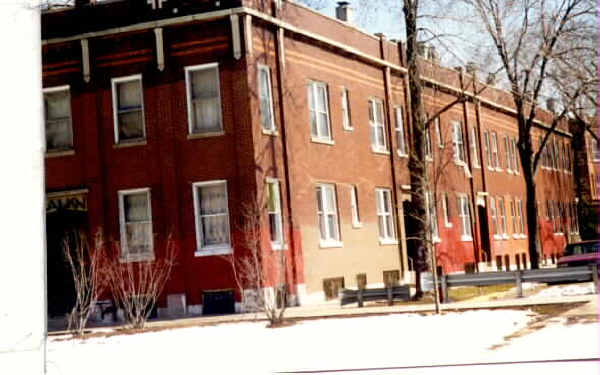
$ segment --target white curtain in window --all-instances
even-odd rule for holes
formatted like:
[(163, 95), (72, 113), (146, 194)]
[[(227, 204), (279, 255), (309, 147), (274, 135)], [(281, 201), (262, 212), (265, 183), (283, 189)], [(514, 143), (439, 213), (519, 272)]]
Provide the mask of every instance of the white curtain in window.
[(217, 132), (222, 130), (220, 114), (220, 98), (218, 77), (217, 72), (217, 67), (214, 68), (190, 71), (191, 81), (193, 121), (192, 133)]
[(68, 91), (64, 91), (54, 92), (45, 94), (46, 136), (46, 146), (47, 150), (62, 149), (67, 149), (72, 148), (72, 140), (70, 118), (70, 97)]
[(149, 213), (149, 201), (147, 192), (124, 195), (123, 199), (125, 220), (125, 225), (127, 249), (128, 254), (138, 254), (150, 251), (152, 231), (152, 225)]
[(259, 69), (259, 83), (260, 87), (259, 91), (260, 95), (260, 106), (261, 122), (263, 129), (268, 130), (273, 130), (274, 126), (272, 108), (272, 94), (271, 89), (270, 70), (264, 66)]
[(142, 91), (141, 82), (138, 78), (130, 81), (122, 82), (117, 83), (118, 126), (120, 140), (127, 140), (140, 138), (144, 138), (143, 121), (142, 98)]
[(198, 194), (199, 198), (202, 234), (202, 246), (226, 245), (230, 243), (229, 238), (229, 230), (226, 189), (223, 183), (218, 185), (204, 186), (198, 188), (199, 190)]

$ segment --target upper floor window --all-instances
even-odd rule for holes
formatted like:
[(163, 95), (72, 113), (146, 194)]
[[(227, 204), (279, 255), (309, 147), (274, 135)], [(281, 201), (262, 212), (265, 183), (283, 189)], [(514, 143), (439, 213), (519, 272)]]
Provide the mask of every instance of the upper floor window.
[(394, 216), (392, 211), (391, 192), (389, 189), (379, 188), (375, 189), (376, 209), (378, 218), (379, 238), (381, 242), (392, 242), (396, 241), (396, 234)]
[(321, 82), (310, 81), (308, 88), (309, 104), (311, 137), (316, 140), (327, 141), (332, 141), (329, 116), (327, 85)]
[(424, 133), (425, 137), (424, 141), (425, 145), (425, 156), (427, 160), (433, 160), (433, 152), (432, 145), (429, 128), (427, 128)]
[(342, 88), (341, 94), (342, 116), (342, 121), (343, 129), (348, 130), (353, 130), (353, 126), (351, 120), (351, 112), (350, 107), (349, 92), (346, 88)]
[(383, 107), (383, 102), (378, 99), (369, 99), (369, 114), (370, 130), (371, 146), (374, 151), (379, 151), (383, 152), (387, 151), (387, 145), (383, 114), (384, 114)]
[(269, 66), (259, 65), (258, 68), (259, 92), (261, 125), (263, 130), (267, 132), (275, 132), (276, 128), (274, 118), (273, 103), (271, 73)]
[(188, 128), (189, 134), (197, 134), (204, 135), (219, 134), (223, 132), (220, 88), (218, 63), (204, 64), (206, 65), (190, 66), (185, 68), (186, 85), (188, 116)]
[(338, 244), (340, 240), (339, 224), (337, 208), (337, 203), (335, 186), (330, 184), (319, 184), (316, 188), (317, 210), (318, 222), (320, 233), (321, 246), (332, 244)]
[(460, 122), (456, 122), (452, 122), (453, 135), (454, 157), (455, 162), (460, 163), (465, 163), (464, 140), (462, 128)]
[(472, 155), (472, 161), (473, 167), (478, 168), (480, 168), (478, 149), (478, 138), (476, 137), (477, 133), (475, 127), (471, 127), (470, 130), (471, 145)]
[(506, 165), (507, 172), (512, 173), (512, 150), (510, 138), (508, 136), (504, 136), (505, 157), (505, 167)]
[(406, 136), (405, 135), (404, 125), (403, 108), (401, 107), (396, 107), (395, 111), (396, 121), (396, 134), (398, 149), (398, 154), (401, 156), (407, 156)]
[(436, 202), (431, 191), (426, 191), (425, 196), (428, 216), (432, 241), (439, 241), (439, 231), (437, 217), (437, 213)]
[(516, 138), (512, 138), (512, 143), (511, 141), (512, 147), (512, 156), (513, 172), (517, 174), (519, 174), (520, 169), (519, 168), (519, 156), (518, 151), (517, 142)]
[(486, 161), (488, 169), (492, 169), (493, 167), (491, 152), (490, 143), (490, 139), (489, 134), (487, 130), (485, 130), (483, 134), (484, 141), (483, 145), (486, 157)]
[(443, 193), (442, 200), (442, 208), (444, 216), (444, 221), (445, 227), (452, 227), (450, 204), (450, 202), (447, 193)]
[(71, 117), (71, 110), (69, 86), (59, 86), (61, 87), (47, 88), (43, 90), (44, 102), (45, 123), (46, 143), (46, 152), (52, 152), (70, 150), (73, 148), (73, 141)]
[(442, 134), (440, 120), (439, 116), (434, 119), (434, 125), (438, 143), (438, 147), (440, 148), (444, 148), (444, 140)]
[(193, 190), (196, 236), (197, 248), (196, 255), (210, 255), (231, 253), (230, 227), (229, 218), (227, 184), (225, 180), (218, 180), (217, 181), (197, 182), (193, 184)]
[(500, 169), (499, 152), (498, 147), (497, 134), (495, 131), (491, 132), (491, 146), (492, 164), (494, 168), (499, 169)]
[(466, 241), (472, 241), (471, 214), (470, 204), (468, 196), (464, 194), (459, 194), (457, 203), (458, 201), (459, 216), (461, 223), (461, 240)]
[(113, 110), (115, 143), (120, 143), (140, 141), (145, 139), (145, 129), (142, 75), (135, 75), (131, 76), (111, 79), (112, 84)]
[(152, 222), (151, 197), (149, 188), (141, 188), (143, 189), (123, 190), (118, 192), (119, 202), (119, 215), (121, 242), (121, 257), (125, 260), (136, 261), (151, 258), (153, 257), (153, 241)]
[(590, 151), (592, 159), (595, 162), (600, 162), (600, 151), (598, 141), (594, 138), (590, 138), (591, 142), (590, 143)]
[(270, 237), (273, 250), (274, 249), (282, 249), (284, 244), (283, 227), (283, 222), (281, 204), (280, 183), (278, 180), (269, 178), (267, 181), (267, 208), (269, 219)]

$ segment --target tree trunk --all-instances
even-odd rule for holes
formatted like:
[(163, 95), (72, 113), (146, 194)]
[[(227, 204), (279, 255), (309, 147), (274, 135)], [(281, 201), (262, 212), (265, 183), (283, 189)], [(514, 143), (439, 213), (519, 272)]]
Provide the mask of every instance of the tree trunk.
[(539, 269), (539, 255), (537, 246), (538, 232), (538, 218), (537, 211), (536, 186), (533, 174), (528, 170), (523, 170), (526, 186), (526, 210), (527, 218), (528, 240), (528, 246), (531, 268), (534, 269)]

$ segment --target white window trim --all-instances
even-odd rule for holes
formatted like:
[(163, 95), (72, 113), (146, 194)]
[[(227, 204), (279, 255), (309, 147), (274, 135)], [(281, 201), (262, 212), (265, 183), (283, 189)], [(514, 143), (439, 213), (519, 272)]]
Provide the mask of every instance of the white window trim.
[[(210, 181), (193, 182), (192, 186), (195, 224), (196, 240), (196, 250), (194, 254), (196, 257), (231, 254), (232, 253), (231, 238), (231, 230), (228, 197), (228, 187), (227, 180), (214, 180)], [(227, 214), (227, 220), (229, 236), (229, 244), (202, 246), (202, 236), (203, 236), (199, 214), (199, 200), (197, 187), (212, 186), (214, 185), (224, 185), (225, 191), (225, 202)]]
[(358, 198), (358, 190), (356, 185), (352, 185), (350, 190), (351, 194), (351, 204), (352, 220), (352, 224), (353, 228), (362, 228), (363, 226), (362, 222), (360, 220), (360, 212)]
[[(46, 153), (53, 156), (64, 155), (74, 155), (74, 140), (72, 118), (72, 111), (71, 100), (70, 85), (62, 85), (58, 86), (43, 88), (42, 93), (45, 94), (49, 94), (64, 91), (68, 91), (69, 105), (69, 117), (70, 135), (71, 135), (70, 139), (71, 147), (67, 149), (55, 149), (49, 150), (45, 149)], [(47, 120), (44, 115), (44, 131), (45, 133)], [(44, 144), (44, 148), (46, 148), (46, 144)]]
[[(441, 239), (439, 235), (439, 226), (437, 208), (436, 202), (433, 198), (433, 193), (429, 191), (426, 191), (425, 194), (426, 207), (430, 222), (435, 226), (436, 231), (431, 233), (432, 242), (436, 243), (440, 243)], [(433, 215), (430, 214), (433, 210)]]
[[(211, 63), (189, 66), (184, 67), (186, 94), (188, 125), (188, 136), (208, 137), (221, 135), (225, 134), (222, 111), (222, 105), (219, 64), (215, 62), (216, 63)], [(221, 130), (216, 132), (196, 133), (193, 132), (193, 125), (192, 98), (190, 74), (196, 71), (215, 68), (218, 96), (218, 111)]]
[[(323, 210), (323, 216), (325, 220), (327, 215), (325, 211), (326, 203), (324, 198), (326, 197), (325, 188), (331, 188), (334, 194), (333, 199), (333, 213), (335, 214), (337, 225), (337, 234), (338, 240), (330, 238), (324, 239), (321, 238), (320, 227), (318, 224), (319, 213), (318, 208), (318, 201), (317, 204), (317, 225), (319, 232), (319, 244), (320, 248), (327, 248), (342, 247), (343, 245), (341, 238), (340, 218), (337, 203), (337, 193), (335, 184), (325, 183), (319, 183), (314, 187), (321, 187), (321, 203)], [(332, 237), (330, 233), (326, 233), (326, 237)], [(326, 231), (329, 232), (328, 226), (325, 224)]]
[[(112, 101), (113, 107), (113, 117), (114, 139), (116, 145), (128, 143), (142, 143), (146, 141), (146, 130), (145, 113), (144, 90), (142, 74), (136, 74), (134, 75), (111, 78)], [(139, 79), (140, 85), (140, 97), (142, 117), (142, 137), (129, 140), (120, 140), (119, 137), (118, 108), (118, 98), (117, 85), (120, 83), (134, 81)]]
[[(453, 156), (454, 163), (459, 166), (464, 166), (466, 163), (465, 159), (464, 140), (464, 135), (462, 129), (462, 124), (458, 121), (452, 121), (452, 141), (454, 150), (453, 151), (454, 155)], [(462, 153), (463, 159), (460, 159), (460, 155), (458, 139), (459, 133), (461, 137), (461, 141), (460, 146), (462, 149)]]
[(598, 148), (599, 146), (597, 140), (592, 137), (590, 137), (590, 153), (591, 153), (590, 157), (593, 163), (600, 163), (600, 151)]
[[(309, 128), (312, 142), (328, 144), (333, 145), (334, 143), (332, 131), (331, 124), (329, 109), (329, 92), (327, 84), (323, 82), (318, 81), (310, 80), (308, 85), (309, 95), (308, 99), (309, 119)], [(318, 92), (317, 88), (323, 87), (326, 93), (324, 107), (325, 105), (325, 112), (327, 120), (327, 126), (329, 135), (328, 137), (318, 134), (320, 128), (318, 122), (319, 116), (316, 116), (316, 122), (317, 120), (316, 128), (317, 134), (313, 136), (310, 121), (310, 97), (311, 91), (315, 102), (315, 107), (317, 104)], [(317, 113), (316, 107), (315, 108), (315, 112)]]
[[(371, 140), (371, 148), (374, 153), (389, 154), (389, 151), (387, 139), (387, 135), (385, 123), (385, 109), (384, 100), (377, 98), (369, 98), (369, 105), (373, 113), (373, 121), (369, 121), (370, 128), (376, 128), (381, 126), (382, 130), (383, 138), (383, 146), (377, 143), (373, 145), (373, 140)], [(377, 104), (381, 104), (382, 112), (381, 111), (382, 116), (380, 124), (376, 122), (376, 112)], [(375, 132), (375, 137), (377, 138), (377, 132)], [(377, 139), (374, 141), (377, 142)]]
[[(272, 177), (267, 177), (265, 180), (267, 184), (276, 184), (277, 186), (279, 198), (279, 210), (280, 218), (279, 223), (281, 230), (281, 241), (270, 241), (273, 250), (283, 250), (287, 249), (287, 246), (285, 236), (285, 232), (283, 220), (283, 210), (281, 192), (281, 184), (280, 180)], [(267, 212), (268, 216), (271, 213)]]
[(396, 137), (398, 140), (398, 133), (401, 133), (402, 146), (403, 150), (400, 149), (400, 144), (398, 144), (397, 152), (399, 157), (408, 157), (408, 154), (406, 138), (404, 123), (404, 110), (402, 106), (397, 106), (399, 107), (395, 107), (396, 125), (395, 129), (396, 133)]
[(478, 140), (476, 137), (476, 131), (474, 126), (470, 128), (471, 142), (471, 146), (473, 155), (472, 160), (474, 169), (475, 168), (480, 169), (481, 167), (480, 161), (479, 159), (478, 144)]
[(490, 132), (490, 144), (492, 161), (493, 167), (496, 171), (501, 172), (502, 172), (502, 168), (500, 166), (500, 157), (498, 143), (498, 137), (497, 132), (494, 131)]
[[(375, 188), (376, 210), (377, 220), (379, 220), (379, 216), (391, 216), (391, 222), (393, 234), (387, 233), (386, 232), (384, 237), (382, 237), (382, 233), (378, 233), (378, 237), (380, 245), (388, 245), (397, 244), (398, 240), (396, 232), (396, 219), (393, 211), (392, 200), (392, 196), (391, 189), (385, 188)], [(389, 213), (381, 212), (377, 212), (377, 200), (380, 200), (380, 207), (384, 208), (383, 207), (384, 192), (389, 192), (389, 205), (390, 211)]]
[(345, 87), (342, 86), (341, 91), (342, 118), (342, 125), (344, 130), (349, 131), (353, 131), (354, 127), (352, 123), (350, 105), (349, 94), (349, 90)]
[(263, 109), (260, 105), (260, 97), (262, 93), (260, 91), (262, 86), (261, 81), (261, 71), (267, 71), (267, 80), (268, 94), (270, 110), (271, 114), (270, 129), (264, 129), (262, 122), (262, 113), (260, 113), (261, 123), (261, 129), (264, 134), (273, 135), (277, 135), (277, 127), (275, 123), (274, 105), (272, 84), (271, 69), (269, 66), (262, 64), (257, 64), (257, 78), (259, 94), (259, 111)]
[[(458, 193), (459, 200), (465, 200), (467, 204), (467, 212), (468, 213), (464, 214), (463, 209), (463, 202), (460, 202), (458, 209), (458, 214), (461, 221), (461, 242), (469, 242), (473, 241), (473, 236), (471, 223), (472, 219), (472, 212), (469, 197), (467, 194), (462, 193)], [(469, 229), (470, 235), (464, 234), (465, 220), (467, 217), (469, 222), (467, 224)]]
[(448, 195), (447, 193), (443, 193), (442, 198), (442, 208), (444, 216), (444, 226), (447, 228), (451, 228), (453, 225), (449, 217), (449, 208), (448, 206), (449, 202)]
[(441, 127), (441, 123), (440, 118), (439, 116), (434, 119), (434, 121), (435, 131), (437, 136), (438, 142), (438, 148), (443, 149), (445, 145), (444, 146), (444, 141), (442, 136)]
[(128, 249), (127, 239), (125, 225), (125, 217), (124, 196), (132, 194), (146, 193), (148, 198), (148, 214), (151, 227), (153, 227), (152, 208), (151, 192), (150, 188), (138, 188), (134, 189), (118, 190), (119, 219), (121, 252), (120, 257), (120, 262), (132, 262), (152, 260), (154, 259), (154, 244), (153, 231), (151, 232), (150, 243), (151, 252), (145, 254), (140, 254), (130, 255)]
[[(499, 234), (500, 237), (505, 240), (509, 238), (507, 232), (507, 225), (506, 206), (504, 197), (500, 196), (496, 198), (496, 203), (498, 208), (497, 211), (498, 218), (499, 220), (499, 224), (501, 221), (502, 225), (502, 226), (501, 230)], [(502, 202), (502, 205), (500, 205), (500, 202)], [(502, 210), (498, 209), (501, 208), (502, 208)], [(503, 213), (503, 215), (500, 214)]]

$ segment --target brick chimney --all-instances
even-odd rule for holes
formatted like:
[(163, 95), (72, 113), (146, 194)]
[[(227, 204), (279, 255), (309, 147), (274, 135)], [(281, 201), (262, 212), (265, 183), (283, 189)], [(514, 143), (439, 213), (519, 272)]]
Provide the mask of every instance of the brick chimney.
[(353, 22), (353, 17), (354, 9), (349, 5), (351, 4), (347, 1), (340, 1), (337, 3), (336, 12), (336, 18), (344, 22), (351, 23)]

